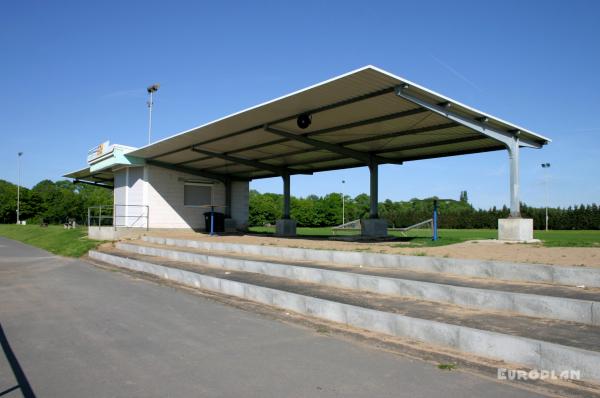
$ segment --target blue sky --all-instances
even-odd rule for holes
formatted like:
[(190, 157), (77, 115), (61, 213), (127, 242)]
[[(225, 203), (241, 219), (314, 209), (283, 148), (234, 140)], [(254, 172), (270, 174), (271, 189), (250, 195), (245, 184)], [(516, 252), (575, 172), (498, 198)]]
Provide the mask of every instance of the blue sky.
[[(370, 63), (477, 108), (554, 139), (542, 150), (522, 150), (522, 200), (533, 205), (545, 204), (541, 163), (550, 161), (550, 204), (564, 206), (580, 203), (600, 202), (599, 168), (600, 164), (600, 76), (599, 25), (600, 1), (498, 1), (382, 2), (372, 1), (232, 2), (124, 1), (80, 2), (22, 0), (3, 3), (0, 21), (0, 178), (16, 182), (17, 151), (24, 151), (23, 185), (30, 186), (45, 178), (59, 179), (63, 173), (84, 167), (87, 149), (105, 140), (140, 147), (147, 141), (147, 114), (145, 86), (158, 81), (161, 85), (154, 107), (153, 138), (162, 138)], [(486, 207), (508, 203), (508, 154), (501, 152), (405, 163), (401, 166), (383, 166), (380, 175), (380, 198), (399, 200), (436, 195), (443, 198), (458, 198), (460, 190), (467, 190), (475, 207)], [(343, 190), (352, 196), (369, 190), (367, 168), (292, 177), (292, 194), (302, 196)], [(282, 192), (281, 179), (253, 181), (252, 187), (260, 191)]]

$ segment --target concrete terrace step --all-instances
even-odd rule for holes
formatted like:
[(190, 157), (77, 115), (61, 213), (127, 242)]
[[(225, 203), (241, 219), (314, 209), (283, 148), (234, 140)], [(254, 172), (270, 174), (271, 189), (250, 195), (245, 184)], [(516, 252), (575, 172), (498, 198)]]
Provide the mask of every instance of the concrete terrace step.
[(91, 258), (125, 268), (152, 274), (188, 285), (239, 297), (275, 306), (300, 313), (377, 332), (414, 339), (468, 353), (520, 364), (539, 369), (553, 369), (557, 371), (576, 369), (581, 371), (584, 379), (600, 382), (600, 328), (571, 322), (546, 320), (519, 315), (495, 313), (463, 308), (449, 304), (433, 303), (415, 299), (404, 299), (366, 292), (359, 292), (249, 272), (232, 271), (145, 255), (105, 248), (103, 252), (90, 251)]
[(538, 264), (515, 263), (494, 261), (386, 254), (348, 251), (321, 250), (285, 247), (269, 245), (255, 245), (188, 239), (178, 239), (155, 236), (142, 236), (143, 240), (151, 243), (190, 248), (264, 256), (296, 261), (310, 261), (340, 265), (402, 269), (420, 272), (443, 273), (450, 275), (484, 278), (498, 280), (556, 284), (570, 286), (584, 285), (588, 287), (600, 288), (600, 268)]
[[(463, 307), (508, 312), (524, 315), (596, 325), (600, 325), (600, 288), (592, 291), (549, 285), (536, 286), (531, 284), (509, 283), (512, 291), (494, 290), (490, 285), (502, 287), (508, 283), (482, 281), (469, 285), (469, 279), (446, 278), (442, 275), (412, 273), (411, 278), (402, 278), (408, 271), (389, 269), (363, 268), (313, 264), (308, 265), (304, 262), (281, 261), (251, 256), (194, 249), (179, 249), (143, 242), (120, 242), (115, 245), (120, 250), (137, 254), (156, 256), (171, 260), (187, 262), (231, 270), (259, 273), (271, 276), (287, 278), (294, 281), (318, 283), (323, 285), (402, 297), (410, 297), (430, 301), (455, 304)], [(578, 299), (561, 297), (561, 293), (573, 295), (579, 292)], [(537, 294), (527, 293), (537, 289)], [(553, 295), (542, 295), (544, 291)]]

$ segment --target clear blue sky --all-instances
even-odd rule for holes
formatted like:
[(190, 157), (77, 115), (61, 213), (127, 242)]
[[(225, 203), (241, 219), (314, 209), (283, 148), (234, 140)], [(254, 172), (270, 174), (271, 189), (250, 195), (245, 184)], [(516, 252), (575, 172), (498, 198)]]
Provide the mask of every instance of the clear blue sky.
[[(496, 1), (493, 5), (488, 2), (320, 1), (285, 2), (71, 1), (22, 1), (4, 2), (0, 18), (0, 178), (16, 182), (17, 151), (24, 151), (23, 183), (28, 187), (45, 178), (59, 179), (63, 173), (84, 167), (87, 149), (104, 140), (134, 146), (145, 144), (147, 127), (146, 86), (157, 81), (162, 85), (155, 100), (154, 139), (162, 138), (370, 63), (553, 139), (544, 150), (522, 150), (522, 200), (535, 206), (544, 204), (542, 162), (550, 162), (550, 204), (555, 205), (600, 202), (600, 119), (600, 1)], [(460, 190), (466, 190), (475, 206), (486, 207), (508, 203), (508, 160), (505, 152), (406, 163), (402, 166), (384, 166), (381, 171), (380, 198), (399, 200), (431, 196), (458, 198)], [(365, 168), (292, 177), (293, 195), (323, 194), (343, 189), (352, 196), (368, 190), (368, 172)], [(253, 181), (252, 187), (260, 191), (282, 192), (281, 179)]]

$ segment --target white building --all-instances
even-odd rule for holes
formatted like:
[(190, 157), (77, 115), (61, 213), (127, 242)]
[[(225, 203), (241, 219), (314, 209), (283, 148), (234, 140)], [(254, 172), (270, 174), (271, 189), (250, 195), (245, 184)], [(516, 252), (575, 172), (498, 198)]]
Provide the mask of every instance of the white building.
[[(119, 236), (119, 232), (131, 228), (156, 229), (183, 229), (206, 230), (204, 213), (213, 211), (225, 214), (225, 226), (227, 231), (245, 230), (247, 226), (249, 185), (248, 181), (208, 178), (180, 171), (148, 164), (142, 159), (129, 155), (135, 148), (105, 142), (89, 151), (88, 157), (89, 167), (66, 175), (78, 181), (86, 181), (93, 180), (96, 185), (104, 185), (112, 181), (114, 196), (114, 208), (105, 210), (105, 220), (112, 221), (112, 225), (101, 228), (90, 228), (90, 236), (99, 238), (110, 239)], [(91, 225), (98, 223), (98, 209), (93, 209)]]

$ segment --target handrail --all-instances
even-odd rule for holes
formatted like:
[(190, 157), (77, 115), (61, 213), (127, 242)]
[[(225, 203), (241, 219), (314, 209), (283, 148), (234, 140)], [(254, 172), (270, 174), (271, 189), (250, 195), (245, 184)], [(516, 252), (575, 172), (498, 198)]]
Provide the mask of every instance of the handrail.
[[(149, 229), (149, 205), (133, 205), (115, 204), (111, 206), (107, 205), (97, 205), (88, 207), (88, 227), (99, 226), (97, 227), (107, 226), (111, 226), (116, 230), (118, 227), (131, 228), (136, 226), (140, 220), (146, 220), (146, 230)], [(140, 214), (129, 215), (127, 209), (129, 208), (138, 208), (145, 209), (145, 211), (140, 212)], [(125, 207), (125, 214), (117, 214), (117, 208)], [(123, 224), (119, 224), (119, 219), (123, 219), (125, 220)], [(127, 221), (133, 217), (134, 222), (129, 222)]]

